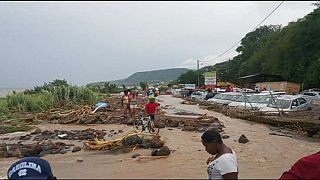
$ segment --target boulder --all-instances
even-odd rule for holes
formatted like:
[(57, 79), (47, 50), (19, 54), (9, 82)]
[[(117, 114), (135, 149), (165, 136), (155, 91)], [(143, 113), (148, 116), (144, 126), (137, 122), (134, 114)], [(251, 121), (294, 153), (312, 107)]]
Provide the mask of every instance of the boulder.
[(224, 136), (223, 134), (222, 139), (226, 139), (230, 137), (231, 136), (225, 135)]
[(195, 127), (191, 126), (186, 126), (182, 128), (182, 131), (194, 131), (197, 129)]
[(78, 158), (77, 157), (76, 162), (83, 162), (83, 159), (82, 158)]
[(77, 146), (72, 149), (72, 153), (76, 152), (81, 151), (81, 147)]
[(140, 144), (143, 142), (143, 139), (137, 135), (132, 135), (134, 136), (131, 136), (123, 140), (122, 144), (125, 146), (128, 146)]
[(158, 138), (154, 138), (150, 139), (143, 139), (143, 142), (141, 143), (141, 147), (146, 148), (159, 148), (163, 147), (164, 143)]
[(134, 119), (129, 119), (131, 120), (128, 120), (126, 124), (129, 125), (133, 125)]
[(153, 156), (167, 156), (171, 154), (171, 153), (170, 149), (166, 146), (163, 147), (159, 149), (154, 149), (151, 154)]
[(245, 135), (241, 135), (238, 141), (240, 143), (244, 144), (249, 142), (249, 141), (246, 137)]
[(31, 135), (38, 134), (42, 132), (40, 128), (35, 128), (35, 129), (31, 131)]
[(142, 155), (138, 154), (135, 154), (130, 157), (132, 158), (136, 158)]

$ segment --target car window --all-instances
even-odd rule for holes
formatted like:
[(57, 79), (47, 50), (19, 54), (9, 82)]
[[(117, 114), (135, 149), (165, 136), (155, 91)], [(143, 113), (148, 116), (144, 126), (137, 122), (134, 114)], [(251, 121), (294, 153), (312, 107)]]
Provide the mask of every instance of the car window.
[(305, 92), (304, 91), (303, 95), (312, 96), (316, 96), (316, 94), (315, 93)]
[(298, 100), (300, 105), (307, 103), (307, 101), (303, 98), (299, 98)]
[(297, 99), (296, 99), (292, 101), (292, 106), (290, 107), (295, 107), (293, 106), (297, 107), (299, 104)]

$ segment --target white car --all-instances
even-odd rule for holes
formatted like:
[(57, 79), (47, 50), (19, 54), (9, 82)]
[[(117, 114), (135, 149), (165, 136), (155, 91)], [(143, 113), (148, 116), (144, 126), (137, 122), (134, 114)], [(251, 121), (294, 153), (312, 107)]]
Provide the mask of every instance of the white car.
[(307, 100), (307, 99), (300, 95), (282, 95), (284, 96), (280, 96), (275, 99), (275, 104), (274, 102), (270, 104), (266, 107), (265, 108), (261, 108), (260, 111), (265, 112), (278, 112), (278, 107), (280, 111), (291, 111), (304, 110), (308, 110), (312, 109), (312, 105), (310, 101)]
[(198, 92), (193, 92), (190, 97), (192, 98), (190, 99), (197, 100), (204, 100), (205, 96), (206, 96), (206, 92), (196, 91)]
[[(252, 94), (247, 100), (240, 103), (238, 105), (239, 108), (258, 109), (266, 107), (268, 107), (266, 106), (272, 102), (272, 99), (269, 91), (265, 92), (263, 92), (255, 94)], [(271, 92), (271, 93), (273, 97), (274, 98), (280, 95), (285, 94), (285, 92)]]
[(303, 97), (309, 100), (316, 100), (320, 99), (320, 92), (315, 91), (311, 91), (309, 92), (304, 92), (302, 93)]
[(238, 107), (244, 102), (245, 102), (246, 97), (247, 99), (252, 95), (248, 94), (244, 95), (244, 94), (241, 96), (240, 97), (229, 104), (227, 105), (230, 107)]
[(228, 105), (230, 103), (234, 101), (243, 95), (241, 94), (243, 93), (235, 92), (225, 92), (227, 93), (222, 93), (222, 94), (221, 98), (216, 100), (215, 103), (224, 105)]
[(215, 103), (215, 101), (219, 100), (222, 96), (222, 94), (220, 93), (218, 94), (217, 94), (212, 98), (208, 99), (207, 101), (211, 103)]

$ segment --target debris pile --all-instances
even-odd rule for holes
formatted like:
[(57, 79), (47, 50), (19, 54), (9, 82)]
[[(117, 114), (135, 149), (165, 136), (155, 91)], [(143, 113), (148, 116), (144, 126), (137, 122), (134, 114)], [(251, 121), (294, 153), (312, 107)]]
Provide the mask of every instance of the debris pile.
[(57, 142), (53, 143), (52, 141), (46, 141), (48, 142), (44, 142), (32, 144), (0, 144), (0, 158), (19, 157), (17, 158), (32, 156), (44, 156), (48, 154), (64, 154), (70, 151), (74, 152), (81, 151), (81, 147), (74, 147), (72, 150), (71, 147), (75, 145), (71, 144), (67, 144), (62, 142)]
[(137, 148), (142, 148), (146, 149), (151, 148), (159, 148), (163, 147), (165, 142), (161, 139), (159, 135), (156, 135), (144, 133), (134, 133), (132, 134), (128, 134), (118, 139), (106, 141), (95, 139), (95, 141), (88, 141), (84, 142), (84, 149), (89, 150), (102, 150), (117, 151), (128, 152), (132, 151)]
[[(89, 128), (90, 129), (82, 130), (70, 130), (72, 131), (58, 130), (50, 131), (46, 130), (41, 132), (41, 134), (36, 135), (33, 140), (36, 141), (40, 141), (52, 139), (57, 139), (76, 140), (93, 140), (96, 138), (100, 139), (104, 139), (104, 135), (105, 136), (108, 134), (104, 131), (98, 130), (96, 130)], [(121, 133), (122, 131), (117, 132), (113, 131), (111, 131), (108, 136), (111, 136), (115, 134)]]
[(174, 127), (182, 129), (182, 131), (193, 131), (204, 132), (209, 129), (215, 129), (219, 131), (219, 132), (223, 132), (224, 124), (216, 118), (212, 116), (207, 116), (209, 115), (205, 114), (200, 117), (196, 119), (195, 118), (191, 118), (171, 117), (164, 117), (164, 124), (168, 127)]

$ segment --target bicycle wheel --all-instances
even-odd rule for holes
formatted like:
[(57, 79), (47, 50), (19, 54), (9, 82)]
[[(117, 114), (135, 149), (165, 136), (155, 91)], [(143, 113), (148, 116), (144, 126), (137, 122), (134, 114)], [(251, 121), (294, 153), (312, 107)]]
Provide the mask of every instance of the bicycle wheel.
[(148, 129), (150, 134), (158, 134), (159, 132), (159, 128), (156, 128), (153, 122), (154, 121), (149, 120), (148, 123)]
[(136, 121), (135, 119), (133, 123), (133, 127), (135, 131), (135, 132), (140, 133), (138, 132), (143, 132), (144, 131), (143, 127), (143, 123), (141, 119), (136, 119)]

